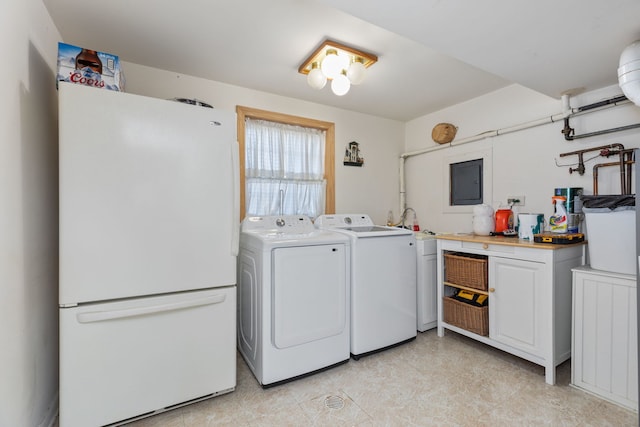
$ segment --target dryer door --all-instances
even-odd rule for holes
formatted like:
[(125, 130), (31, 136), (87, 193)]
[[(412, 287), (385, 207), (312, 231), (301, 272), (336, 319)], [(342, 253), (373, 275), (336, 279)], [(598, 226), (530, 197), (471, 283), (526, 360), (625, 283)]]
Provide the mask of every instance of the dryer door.
[(328, 244), (324, 245), (277, 248), (273, 250), (272, 264), (272, 340), (275, 347), (281, 349), (319, 340), (340, 334), (348, 327), (347, 318), (348, 296), (349, 295), (346, 244)]

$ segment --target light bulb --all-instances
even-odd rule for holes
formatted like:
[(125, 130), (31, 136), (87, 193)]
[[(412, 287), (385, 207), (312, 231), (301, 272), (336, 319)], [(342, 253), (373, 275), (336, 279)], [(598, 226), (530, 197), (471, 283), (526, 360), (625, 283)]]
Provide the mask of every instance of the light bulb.
[(365, 77), (365, 67), (362, 61), (362, 58), (355, 58), (347, 70), (347, 76), (351, 83), (351, 84), (356, 85), (361, 84)]
[(342, 62), (338, 55), (337, 50), (333, 49), (327, 49), (325, 58), (322, 60), (321, 67), (322, 72), (328, 79), (333, 79), (339, 75), (342, 69)]
[(312, 89), (320, 90), (326, 85), (327, 79), (322, 72), (319, 67), (318, 62), (313, 62), (311, 69), (307, 76), (307, 82)]
[(349, 65), (351, 61), (351, 56), (347, 54), (344, 52), (340, 51), (339, 53), (338, 51), (338, 58), (340, 62), (340, 71), (348, 69)]
[(343, 96), (349, 91), (351, 83), (347, 77), (345, 71), (344, 71), (333, 79), (331, 85), (331, 89), (335, 95), (339, 96)]

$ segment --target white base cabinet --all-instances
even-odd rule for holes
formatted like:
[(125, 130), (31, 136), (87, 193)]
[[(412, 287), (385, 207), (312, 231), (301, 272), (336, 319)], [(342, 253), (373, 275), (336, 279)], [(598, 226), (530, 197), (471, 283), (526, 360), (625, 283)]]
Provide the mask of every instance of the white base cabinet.
[[(554, 368), (571, 357), (571, 297), (572, 269), (584, 264), (585, 244), (558, 245), (552, 244), (541, 244), (504, 237), (444, 235), (438, 236), (437, 249), (437, 270), (438, 336), (443, 336), (446, 329), (462, 334), (545, 367), (545, 381), (549, 384), (555, 384), (556, 376)], [(445, 268), (444, 255), (448, 252), (486, 256), (488, 261), (488, 314), (489, 336), (482, 336), (460, 327), (444, 322), (443, 308), (443, 297), (453, 294), (455, 286), (445, 281)]]
[(422, 238), (416, 240), (417, 255), (417, 330), (423, 332), (435, 328), (437, 324), (436, 285), (436, 258), (436, 242), (435, 238)]
[(547, 289), (544, 285), (544, 263), (492, 256), (489, 260), (489, 274), (493, 281), (493, 292), (489, 292), (489, 304), (490, 336), (493, 340), (518, 349), (539, 357), (544, 357), (544, 334), (548, 326), (548, 317), (545, 301), (548, 297)]
[(595, 270), (585, 266), (573, 270), (573, 302), (572, 385), (633, 410), (638, 411), (637, 316), (637, 293), (636, 276)]

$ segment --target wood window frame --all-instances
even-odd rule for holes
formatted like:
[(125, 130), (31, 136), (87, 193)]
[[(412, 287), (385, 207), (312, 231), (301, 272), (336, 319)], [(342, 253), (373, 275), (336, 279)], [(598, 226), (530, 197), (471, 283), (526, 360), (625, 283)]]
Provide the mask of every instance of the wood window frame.
[(317, 129), (325, 131), (325, 141), (324, 178), (326, 182), (325, 207), (325, 213), (330, 214), (335, 213), (335, 123), (306, 118), (242, 106), (236, 106), (237, 120), (237, 137), (239, 145), (240, 179), (240, 219), (242, 220), (245, 216), (246, 211), (245, 194), (246, 189), (245, 170), (245, 122), (246, 118), (268, 121)]

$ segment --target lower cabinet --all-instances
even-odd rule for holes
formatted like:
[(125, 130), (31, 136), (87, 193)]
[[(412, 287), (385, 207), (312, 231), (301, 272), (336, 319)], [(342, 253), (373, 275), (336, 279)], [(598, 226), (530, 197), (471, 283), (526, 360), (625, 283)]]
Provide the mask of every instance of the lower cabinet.
[(549, 288), (544, 285), (545, 263), (498, 257), (491, 257), (489, 261), (489, 275), (493, 279), (489, 294), (490, 337), (496, 341), (536, 356), (544, 357), (544, 336), (550, 314), (545, 303)]
[(573, 334), (572, 385), (628, 408), (637, 411), (638, 405), (637, 289), (635, 275), (627, 275), (594, 270), (588, 267), (581, 267), (573, 270)]
[(437, 327), (436, 284), (437, 259), (436, 254), (436, 240), (432, 238), (427, 239), (417, 239), (416, 243), (417, 251), (417, 330), (423, 332)]
[[(447, 329), (467, 336), (545, 367), (545, 381), (549, 384), (555, 384), (555, 367), (571, 357), (571, 297), (572, 269), (584, 264), (585, 244), (554, 245), (550, 244), (536, 244), (508, 238), (472, 236), (466, 238), (454, 235), (438, 236), (437, 249), (438, 335), (442, 337)], [(446, 306), (451, 306), (449, 298), (461, 289), (488, 296), (488, 334), (479, 333), (475, 326), (468, 328), (458, 319), (477, 319), (477, 316), (458, 316), (455, 322), (451, 321), (452, 317), (445, 310), (444, 299), (448, 298)], [(486, 258), (488, 269), (485, 289), (474, 289), (456, 282), (456, 275), (447, 275), (445, 258), (451, 258), (449, 254)]]

